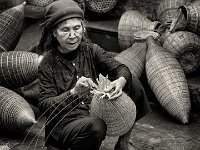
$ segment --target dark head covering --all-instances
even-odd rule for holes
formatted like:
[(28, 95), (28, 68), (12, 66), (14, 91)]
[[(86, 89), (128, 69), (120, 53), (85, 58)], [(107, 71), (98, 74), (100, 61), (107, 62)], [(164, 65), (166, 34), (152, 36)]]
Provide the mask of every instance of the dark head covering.
[(82, 9), (81, 9), (77, 3), (72, 0), (59, 0), (55, 1), (46, 7), (45, 15), (46, 25), (47, 28), (51, 28), (53, 27), (60, 22), (70, 18), (82, 18), (83, 20), (84, 14), (84, 13)]

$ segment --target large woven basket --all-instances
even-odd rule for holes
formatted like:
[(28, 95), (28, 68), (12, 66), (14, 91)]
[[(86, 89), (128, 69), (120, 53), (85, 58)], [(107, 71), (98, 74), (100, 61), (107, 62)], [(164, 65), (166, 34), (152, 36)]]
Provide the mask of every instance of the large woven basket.
[(23, 4), (16, 6), (5, 11), (0, 14), (0, 52), (9, 51), (13, 51), (16, 46), (21, 36), (23, 30), (24, 18), (24, 4)]
[(117, 0), (85, 0), (86, 6), (88, 9), (94, 12), (101, 13), (105, 13), (112, 9), (116, 4), (117, 2)]
[(157, 17), (159, 21), (163, 24), (170, 24), (175, 17), (176, 17), (177, 13), (179, 7), (186, 4), (189, 0), (162, 0), (159, 5), (157, 9)]
[(1, 71), (0, 78), (0, 86), (3, 86), (8, 88), (13, 89), (24, 86), (25, 85), (32, 82), (38, 78), (38, 66), (40, 62), (38, 55), (38, 54), (30, 52), (20, 51), (12, 51), (8, 52), (4, 52), (0, 53), (0, 73)]
[[(92, 116), (96, 116), (101, 118), (106, 122), (107, 126), (107, 135), (110, 136), (119, 136), (124, 134), (130, 130), (130, 129), (134, 124), (136, 116), (136, 107), (132, 99), (123, 92), (123, 94), (118, 98), (114, 100), (109, 100), (106, 98), (101, 98), (98, 96), (94, 95), (94, 96), (91, 103), (91, 114)], [(100, 90), (103, 91), (104, 88), (110, 84), (110, 81), (106, 78), (101, 75), (99, 77), (99, 85), (98, 85)]]
[(134, 36), (134, 32), (142, 30), (149, 30), (153, 31), (160, 25), (159, 22), (155, 21), (153, 22), (151, 21), (136, 10), (128, 10), (121, 16), (118, 27), (118, 36), (119, 44), (122, 50), (126, 49), (132, 46), (132, 45), (135, 41)]
[(172, 116), (182, 123), (184, 123), (182, 124), (188, 123), (191, 106), (189, 91), (186, 78), (182, 68), (176, 58), (170, 53), (162, 47), (158, 45), (157, 44), (152, 37), (148, 37), (147, 40), (148, 48), (146, 58), (146, 71), (148, 82), (152, 90), (153, 91), (162, 107)]
[(193, 33), (185, 31), (179, 31), (168, 35), (165, 40), (163, 44), (163, 47), (173, 54), (174, 54), (177, 59), (181, 65), (183, 69), (186, 74), (194, 72), (198, 68), (200, 59), (200, 40), (199, 36)]
[(55, 0), (26, 0), (28, 4), (34, 5), (37, 6), (45, 7), (54, 1)]
[(5, 129), (9, 131), (13, 131), (24, 130), (28, 128), (34, 124), (35, 122), (36, 124), (35, 116), (33, 111), (29, 104), (19, 95), (16, 93), (6, 88), (2, 87), (0, 87), (0, 129)]
[(186, 27), (188, 30), (197, 34), (200, 35), (200, 1), (197, 1), (188, 5), (181, 6), (180, 8), (182, 12), (186, 17), (187, 23)]
[(146, 55), (146, 51), (147, 45), (146, 47), (146, 42), (140, 42), (142, 43), (135, 42), (131, 47), (123, 51), (116, 56), (115, 55), (115, 59), (124, 64), (129, 68), (131, 72), (133, 77), (138, 78), (140, 78), (144, 70), (145, 60)]

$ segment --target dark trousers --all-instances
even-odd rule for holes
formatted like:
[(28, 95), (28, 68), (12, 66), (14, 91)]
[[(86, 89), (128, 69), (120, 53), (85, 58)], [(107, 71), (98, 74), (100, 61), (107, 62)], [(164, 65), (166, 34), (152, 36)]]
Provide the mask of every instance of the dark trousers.
[(65, 125), (65, 126), (63, 129), (59, 131), (59, 136), (58, 138), (54, 137), (54, 134), (51, 135), (51, 140), (53, 137), (53, 141), (58, 143), (61, 150), (62, 149), (66, 150), (69, 148), (72, 150), (99, 150), (99, 148), (103, 140), (105, 139), (107, 127), (105, 123), (102, 119), (88, 116), (86, 117), (77, 119)]

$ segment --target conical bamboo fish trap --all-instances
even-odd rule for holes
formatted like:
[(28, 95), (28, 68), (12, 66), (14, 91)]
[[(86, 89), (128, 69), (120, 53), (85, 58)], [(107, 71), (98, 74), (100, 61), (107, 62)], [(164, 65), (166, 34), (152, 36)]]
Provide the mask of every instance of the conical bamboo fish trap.
[(86, 6), (88, 9), (94, 12), (101, 13), (105, 13), (112, 9), (116, 4), (117, 2), (117, 0), (85, 0)]
[(35, 122), (36, 124), (35, 116), (33, 111), (29, 104), (19, 95), (16, 93), (6, 88), (2, 87), (0, 87), (0, 127), (1, 129), (5, 129), (11, 131), (25, 130), (26, 129), (33, 125)]
[(144, 70), (145, 61), (146, 55), (146, 51), (147, 45), (146, 47), (146, 42), (140, 42), (142, 43), (135, 42), (131, 47), (123, 51), (116, 56), (115, 55), (115, 59), (124, 64), (129, 68), (131, 73), (132, 73), (132, 76), (136, 78), (140, 78)]
[[(101, 118), (106, 122), (107, 126), (107, 135), (110, 136), (119, 136), (124, 134), (130, 130), (130, 129), (134, 124), (136, 116), (136, 107), (132, 99), (123, 92), (123, 94), (118, 98), (114, 100), (108, 100), (108, 98), (100, 98), (100, 96), (94, 95), (94, 96), (91, 103), (91, 114), (92, 116), (96, 116)], [(103, 91), (104, 88), (110, 84), (110, 81), (106, 78), (101, 75), (99, 77), (99, 82), (98, 86), (100, 91)]]
[(170, 52), (175, 55), (175, 56), (181, 65), (185, 73), (190, 73), (194, 72), (198, 68), (200, 59), (200, 40), (199, 36), (193, 33), (185, 31), (179, 31), (168, 35), (165, 40), (163, 44), (163, 47)]
[(122, 50), (126, 49), (132, 46), (132, 45), (135, 41), (134, 36), (133, 38), (134, 32), (142, 30), (149, 30), (153, 31), (157, 29), (159, 27), (160, 23), (156, 21), (153, 22), (151, 21), (136, 10), (128, 10), (121, 16), (118, 27), (118, 36), (119, 44)]
[(177, 13), (178, 10), (180, 6), (184, 5), (190, 0), (162, 0), (159, 5), (157, 9), (157, 17), (159, 21), (163, 24), (170, 24), (175, 17), (176, 17)]
[(39, 55), (35, 53), (22, 51), (11, 51), (9, 52), (4, 52), (0, 53), (0, 86), (3, 86), (8, 88), (13, 89), (24, 86), (25, 85), (32, 82), (38, 78), (38, 68), (40, 61), (41, 61)]
[(22, 4), (17, 6), (16, 6), (5, 11), (0, 14), (0, 52), (9, 51), (13, 51), (16, 46), (21, 36), (23, 30), (24, 18), (24, 7), (25, 3)]
[(26, 0), (28, 4), (34, 5), (37, 6), (45, 7), (54, 1), (55, 0)]
[(180, 9), (186, 18), (187, 21), (186, 28), (187, 29), (192, 32), (196, 33), (196, 34), (200, 35), (200, 1), (195, 1), (195, 2), (188, 5), (181, 6)]
[(164, 109), (175, 118), (184, 124), (188, 122), (191, 108), (191, 105), (189, 91), (186, 78), (184, 73), (179, 63), (174, 56), (162, 47), (156, 44), (156, 43), (152, 37), (148, 37), (147, 39), (147, 43), (148, 47), (146, 58), (146, 71), (148, 82), (152, 90), (156, 96), (159, 102)]

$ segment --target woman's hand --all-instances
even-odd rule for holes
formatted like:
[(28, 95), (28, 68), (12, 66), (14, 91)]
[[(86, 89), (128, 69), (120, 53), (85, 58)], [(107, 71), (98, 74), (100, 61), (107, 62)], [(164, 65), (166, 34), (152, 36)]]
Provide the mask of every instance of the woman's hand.
[(91, 78), (87, 78), (83, 76), (80, 78), (79, 78), (74, 88), (70, 90), (71, 94), (75, 94), (80, 92), (81, 91), (85, 91), (89, 89), (97, 88), (97, 85), (93, 82)]
[(122, 95), (122, 90), (124, 87), (126, 83), (126, 79), (123, 77), (119, 77), (119, 78), (110, 83), (110, 85), (108, 87), (104, 89), (104, 92), (106, 92), (110, 93), (110, 95), (109, 99), (115, 99)]

